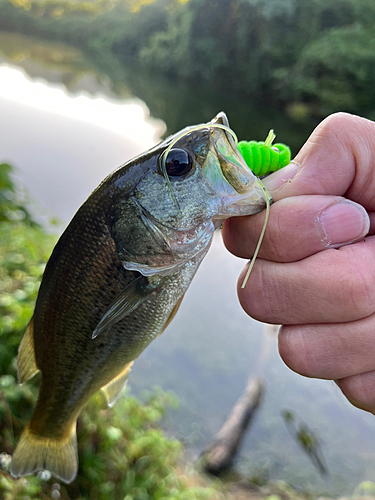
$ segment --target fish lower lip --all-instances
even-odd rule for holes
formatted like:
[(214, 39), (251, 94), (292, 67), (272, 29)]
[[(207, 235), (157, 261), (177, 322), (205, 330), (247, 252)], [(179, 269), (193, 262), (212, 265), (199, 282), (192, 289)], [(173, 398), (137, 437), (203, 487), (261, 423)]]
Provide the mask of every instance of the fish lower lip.
[(259, 186), (255, 186), (248, 194), (248, 196), (244, 195), (240, 196), (228, 196), (223, 199), (223, 211), (215, 216), (214, 220), (224, 220), (234, 216), (244, 216), (257, 214), (266, 208), (266, 199), (263, 191)]

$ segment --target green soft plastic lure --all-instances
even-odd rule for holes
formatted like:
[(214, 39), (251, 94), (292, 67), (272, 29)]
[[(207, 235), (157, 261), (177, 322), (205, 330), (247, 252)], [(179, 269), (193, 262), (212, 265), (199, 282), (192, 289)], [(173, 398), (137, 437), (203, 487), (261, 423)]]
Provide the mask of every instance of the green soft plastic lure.
[(271, 128), (265, 141), (241, 141), (236, 145), (247, 165), (258, 178), (258, 182), (266, 194), (266, 213), (263, 227), (255, 250), (247, 272), (242, 284), (241, 288), (245, 287), (253, 267), (261, 245), (269, 218), (269, 210), (272, 199), (267, 190), (259, 178), (263, 177), (276, 171), (284, 167), (290, 163), (291, 156), (291, 152), (289, 147), (282, 143), (272, 144), (276, 136)]
[(262, 177), (277, 171), (290, 163), (291, 156), (291, 152), (289, 147), (282, 143), (272, 144), (276, 136), (271, 129), (265, 141), (240, 141), (237, 146), (247, 165), (257, 177)]

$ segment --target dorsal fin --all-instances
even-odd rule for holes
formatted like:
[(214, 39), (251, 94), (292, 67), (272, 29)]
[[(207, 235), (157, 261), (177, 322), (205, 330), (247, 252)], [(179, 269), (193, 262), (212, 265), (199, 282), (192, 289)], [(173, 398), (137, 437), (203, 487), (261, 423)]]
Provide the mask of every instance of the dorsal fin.
[(129, 373), (133, 365), (133, 361), (128, 363), (120, 373), (107, 384), (100, 389), (104, 394), (107, 401), (108, 407), (112, 407), (120, 396), (121, 391), (125, 384)]
[(36, 363), (34, 346), (33, 327), (33, 319), (32, 317), (28, 325), (20, 343), (17, 359), (17, 363), (18, 381), (22, 384), (34, 376), (39, 370)]

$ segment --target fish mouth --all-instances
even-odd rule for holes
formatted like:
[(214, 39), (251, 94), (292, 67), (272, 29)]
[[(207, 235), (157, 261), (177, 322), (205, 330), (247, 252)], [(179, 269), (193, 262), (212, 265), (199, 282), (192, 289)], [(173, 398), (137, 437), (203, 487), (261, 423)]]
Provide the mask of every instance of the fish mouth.
[[(221, 209), (214, 219), (221, 220), (234, 216), (250, 215), (255, 214), (261, 211), (265, 208), (267, 203), (265, 190), (262, 187), (258, 179), (246, 164), (236, 145), (235, 141), (231, 134), (224, 130), (219, 128), (212, 128), (209, 152), (202, 170), (203, 175), (212, 188), (222, 200)], [(225, 113), (221, 112), (210, 123), (223, 125), (229, 128), (229, 123)]]

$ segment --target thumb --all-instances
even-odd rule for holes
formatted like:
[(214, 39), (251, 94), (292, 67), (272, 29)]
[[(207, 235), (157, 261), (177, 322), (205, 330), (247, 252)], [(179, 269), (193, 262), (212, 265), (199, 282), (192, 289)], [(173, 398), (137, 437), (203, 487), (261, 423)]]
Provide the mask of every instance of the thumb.
[(363, 118), (345, 113), (338, 113), (328, 117), (318, 125), (293, 161), (287, 166), (264, 179), (264, 184), (269, 191), (275, 201), (282, 198), (301, 195), (332, 195), (345, 196), (359, 203), (369, 210), (375, 210), (375, 199), (372, 194), (375, 188), (375, 123)]

